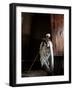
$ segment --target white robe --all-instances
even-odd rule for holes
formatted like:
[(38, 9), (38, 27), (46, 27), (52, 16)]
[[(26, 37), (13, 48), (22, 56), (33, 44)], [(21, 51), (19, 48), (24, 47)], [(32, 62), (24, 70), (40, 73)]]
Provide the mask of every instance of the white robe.
[(53, 42), (49, 41), (47, 42), (47, 46), (45, 42), (41, 42), (40, 47), (40, 59), (41, 65), (43, 68), (44, 64), (48, 70), (50, 69), (49, 65), (50, 66), (49, 60), (51, 59), (52, 65), (52, 70), (54, 66), (54, 64), (53, 51), (52, 43)]

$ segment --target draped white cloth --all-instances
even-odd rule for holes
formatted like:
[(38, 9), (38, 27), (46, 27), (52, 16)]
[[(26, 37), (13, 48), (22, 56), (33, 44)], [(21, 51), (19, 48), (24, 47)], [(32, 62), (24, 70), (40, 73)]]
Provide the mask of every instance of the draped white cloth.
[(43, 42), (41, 42), (40, 47), (40, 57), (41, 67), (43, 67), (45, 65), (48, 70), (51, 68), (49, 67), (50, 65), (50, 60), (51, 58), (52, 70), (54, 66), (54, 64), (53, 51), (52, 41), (51, 43), (50, 39), (47, 43)]

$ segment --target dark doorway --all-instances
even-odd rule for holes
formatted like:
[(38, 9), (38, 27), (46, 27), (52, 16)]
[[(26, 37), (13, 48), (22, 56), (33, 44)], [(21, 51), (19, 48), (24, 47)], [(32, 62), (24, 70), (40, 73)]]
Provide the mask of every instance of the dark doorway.
[[(42, 38), (44, 38), (46, 34), (47, 33), (51, 33), (51, 22), (50, 24), (51, 20), (50, 22), (51, 18), (50, 20), (50, 15), (46, 14), (34, 14), (32, 15), (32, 13), (30, 19), (31, 17), (31, 21), (30, 26), (31, 24), (30, 33), (28, 34), (24, 34), (26, 35), (22, 34), (22, 40), (23, 38), (22, 43), (22, 48), (23, 46), (22, 51), (22, 58), (24, 63), (22, 65), (22, 72), (27, 71), (30, 67), (30, 66), (33, 62), (35, 58), (37, 55), (38, 53), (39, 55), (39, 50), (40, 44), (42, 40)], [(40, 67), (39, 58), (38, 60), (39, 56), (38, 55), (38, 57), (32, 68), (33, 69), (39, 69)], [(25, 46), (24, 43), (24, 39), (26, 39), (25, 42)], [(37, 64), (38, 62), (38, 66)], [(35, 68), (34, 66), (35, 64)], [(23, 15), (24, 17), (24, 14)], [(26, 21), (27, 23), (27, 20)], [(23, 27), (24, 29), (24, 26)]]

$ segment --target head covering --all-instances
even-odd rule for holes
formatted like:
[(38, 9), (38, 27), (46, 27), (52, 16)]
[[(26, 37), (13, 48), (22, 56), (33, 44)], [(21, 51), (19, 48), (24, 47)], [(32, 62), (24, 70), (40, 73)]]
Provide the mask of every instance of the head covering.
[(50, 37), (51, 36), (49, 32), (48, 34), (47, 32), (46, 37)]

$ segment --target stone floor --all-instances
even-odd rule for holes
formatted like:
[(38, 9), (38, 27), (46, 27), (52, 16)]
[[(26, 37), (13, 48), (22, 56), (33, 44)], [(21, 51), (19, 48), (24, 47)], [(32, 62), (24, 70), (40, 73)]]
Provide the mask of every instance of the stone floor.
[(22, 74), (22, 77), (29, 77), (42, 76), (48, 76), (48, 73), (46, 71), (42, 70), (31, 70), (33, 71), (25, 72)]

